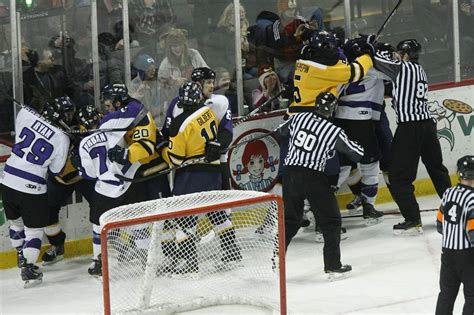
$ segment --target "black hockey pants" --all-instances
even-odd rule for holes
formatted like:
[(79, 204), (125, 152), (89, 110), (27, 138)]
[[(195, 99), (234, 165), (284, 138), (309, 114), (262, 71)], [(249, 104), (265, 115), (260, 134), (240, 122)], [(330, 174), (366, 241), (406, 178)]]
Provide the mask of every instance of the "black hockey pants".
[(337, 269), (341, 267), (340, 252), (341, 216), (334, 193), (328, 182), (327, 176), (320, 172), (303, 167), (287, 166), (283, 174), (283, 195), (285, 211), (285, 239), (287, 248), (301, 226), (304, 204), (304, 199), (308, 199), (312, 209), (316, 209), (319, 212), (318, 219), (324, 239), (324, 245), (323, 252), (325, 269)]
[(431, 120), (424, 120), (422, 121), (399, 123), (393, 139), (391, 151), (391, 164), (389, 170), (389, 180), (391, 184), (391, 192), (404, 218), (409, 221), (420, 221), (420, 217), (419, 206), (414, 195), (414, 189), (413, 182), (415, 181), (420, 157), (427, 170), (428, 173), (439, 196), (441, 197), (445, 190), (451, 186), (449, 175), (447, 168), (443, 165), (441, 147), (437, 137), (436, 124)]
[(443, 247), (441, 258), (440, 285), (440, 294), (439, 292), (436, 308), (436, 315), (442, 315), (453, 314), (453, 308), (459, 289), (461, 283), (463, 283), (465, 302), (462, 315), (470, 315), (474, 314), (474, 248), (463, 250), (450, 250)]

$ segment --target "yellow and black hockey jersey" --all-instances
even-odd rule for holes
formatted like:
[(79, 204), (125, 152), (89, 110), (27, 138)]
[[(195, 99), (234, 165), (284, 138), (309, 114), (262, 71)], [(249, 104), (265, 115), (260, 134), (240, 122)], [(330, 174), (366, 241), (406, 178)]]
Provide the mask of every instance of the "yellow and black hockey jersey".
[[(170, 165), (175, 166), (181, 165), (186, 160), (202, 157), (205, 155), (205, 150), (206, 142), (216, 139), (220, 120), (211, 108), (207, 106), (203, 106), (195, 111), (184, 112), (172, 120), (169, 130), (169, 146), (162, 151), (163, 157)], [(201, 164), (213, 165), (217, 165), (221, 162), (217, 160), (211, 163), (204, 162)]]
[(135, 127), (128, 131), (125, 135), (125, 140), (128, 146), (128, 158), (131, 164), (139, 161), (143, 164), (147, 163), (151, 160), (157, 157), (155, 150), (156, 142), (156, 135), (157, 131), (155, 123), (152, 114), (148, 112), (145, 118), (142, 119)]
[(313, 61), (300, 59), (296, 62), (294, 78), (294, 102), (290, 104), (289, 111), (291, 113), (305, 111), (314, 106), (316, 98), (321, 92), (329, 92), (337, 96), (341, 85), (352, 82), (356, 82), (362, 79), (373, 65), (372, 60), (368, 54), (358, 57), (353, 63), (348, 63), (344, 60), (340, 60), (334, 65), (326, 65)]

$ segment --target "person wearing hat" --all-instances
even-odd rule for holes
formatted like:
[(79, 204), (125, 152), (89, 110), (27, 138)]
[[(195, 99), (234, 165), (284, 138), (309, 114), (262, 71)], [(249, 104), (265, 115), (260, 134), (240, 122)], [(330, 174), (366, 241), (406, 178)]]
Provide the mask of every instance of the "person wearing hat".
[(178, 93), (179, 87), (190, 79), (193, 68), (204, 67), (208, 67), (207, 63), (204, 60), (199, 51), (188, 47), (187, 38), (187, 31), (183, 29), (171, 29), (170, 31), (160, 36), (160, 46), (165, 50), (165, 57), (159, 66), (158, 75), (158, 79), (160, 87), (160, 93), (161, 103), (164, 107), (164, 111), (166, 111), (171, 101)]
[[(270, 99), (278, 95), (282, 91), (282, 87), (279, 79), (277, 75), (271, 67), (266, 68), (261, 68), (259, 71), (259, 75), (258, 79), (261, 87), (252, 91), (252, 95), (253, 107), (255, 108), (259, 107)], [(266, 111), (270, 111), (275, 110), (280, 108), (280, 100), (275, 98), (271, 103), (266, 105), (262, 110)]]
[(160, 101), (159, 88), (157, 78), (157, 71), (154, 58), (146, 54), (139, 54), (134, 63), (134, 67), (137, 72), (137, 76), (132, 80), (129, 89), (129, 94), (134, 98), (140, 100), (151, 113), (155, 120), (156, 126), (162, 126), (164, 122), (164, 118), (165, 112), (162, 105), (160, 107)]

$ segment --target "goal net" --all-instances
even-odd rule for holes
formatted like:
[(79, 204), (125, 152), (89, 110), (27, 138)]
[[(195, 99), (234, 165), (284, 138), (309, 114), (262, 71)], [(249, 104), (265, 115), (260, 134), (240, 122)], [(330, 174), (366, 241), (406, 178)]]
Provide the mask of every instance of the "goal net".
[(251, 305), (276, 312), (286, 313), (285, 287), (283, 202), (279, 196), (259, 192), (230, 190), (205, 192), (154, 200), (115, 208), (102, 215), (100, 219), (102, 229), (101, 233), (104, 303), (105, 313), (173, 313), (217, 305)]

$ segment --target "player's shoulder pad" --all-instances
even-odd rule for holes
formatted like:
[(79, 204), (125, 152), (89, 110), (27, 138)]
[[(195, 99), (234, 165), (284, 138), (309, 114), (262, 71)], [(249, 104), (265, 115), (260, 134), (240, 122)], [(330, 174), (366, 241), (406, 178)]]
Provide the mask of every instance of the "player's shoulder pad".
[(227, 98), (223, 95), (219, 95), (213, 94), (210, 98), (205, 101), (204, 105), (209, 107), (214, 113), (219, 120), (221, 120), (226, 115), (227, 111), (229, 108), (229, 102)]
[(181, 127), (188, 118), (196, 112), (184, 112), (172, 119), (169, 128), (169, 137), (175, 137), (179, 132)]

